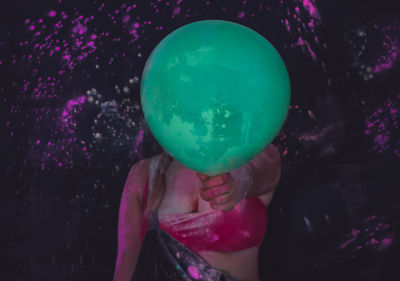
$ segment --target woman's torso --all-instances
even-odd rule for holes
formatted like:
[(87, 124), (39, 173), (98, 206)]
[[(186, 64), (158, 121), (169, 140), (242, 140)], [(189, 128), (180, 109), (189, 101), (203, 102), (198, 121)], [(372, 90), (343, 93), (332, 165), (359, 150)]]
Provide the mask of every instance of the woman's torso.
[[(164, 195), (158, 209), (160, 221), (162, 223), (163, 216), (167, 216), (173, 214), (183, 214), (209, 212), (213, 211), (209, 202), (203, 200), (199, 194), (199, 188), (203, 185), (194, 171), (186, 167), (173, 159), (167, 169), (165, 175), (165, 188)], [(247, 281), (258, 281), (258, 258), (259, 246), (254, 246), (243, 250), (230, 252), (202, 251), (196, 252), (213, 266), (220, 270)], [(259, 198), (264, 201), (262, 197)]]

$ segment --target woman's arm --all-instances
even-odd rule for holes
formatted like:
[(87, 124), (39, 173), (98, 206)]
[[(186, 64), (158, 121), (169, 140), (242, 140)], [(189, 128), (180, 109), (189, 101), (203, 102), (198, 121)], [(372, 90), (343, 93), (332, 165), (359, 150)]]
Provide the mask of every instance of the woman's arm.
[(148, 159), (143, 159), (134, 165), (131, 169), (126, 180), (122, 194), (119, 212), (118, 229), (118, 250), (113, 281), (127, 281), (131, 280), (135, 268), (142, 243), (140, 235), (141, 233), (141, 225), (143, 213), (142, 204), (141, 200), (146, 177), (148, 176)]
[(279, 182), (281, 174), (281, 160), (279, 152), (273, 144), (270, 144), (259, 154), (249, 162), (242, 166), (230, 172), (231, 177), (235, 179), (238, 202), (246, 197), (259, 197), (262, 202), (267, 206), (270, 204), (276, 188)]
[(210, 201), (211, 207), (216, 210), (230, 211), (235, 205), (246, 197), (259, 197), (267, 207), (271, 200), (280, 178), (281, 170), (281, 162), (279, 152), (273, 144), (269, 144), (263, 151), (250, 161), (244, 165), (229, 172), (211, 177), (197, 172), (197, 175), (204, 185), (199, 191), (203, 200)]
[(247, 197), (254, 197), (267, 194), (271, 194), (271, 198), (279, 182), (281, 173), (281, 160), (279, 152), (276, 147), (272, 144), (271, 144), (258, 155), (247, 164), (250, 168), (250, 174), (252, 174), (253, 180), (253, 184), (249, 188), (247, 195)]

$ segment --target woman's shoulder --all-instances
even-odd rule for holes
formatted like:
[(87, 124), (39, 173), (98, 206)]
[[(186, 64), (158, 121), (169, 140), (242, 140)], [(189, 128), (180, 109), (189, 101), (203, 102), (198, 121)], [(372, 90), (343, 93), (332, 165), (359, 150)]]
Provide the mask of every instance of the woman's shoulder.
[(149, 165), (151, 158), (146, 158), (142, 159), (137, 162), (131, 167), (126, 180), (125, 187), (126, 188), (137, 194), (140, 201), (141, 201), (147, 181), (149, 174)]
[(131, 168), (128, 175), (128, 179), (133, 180), (136, 182), (139, 181), (143, 181), (146, 177), (144, 176), (148, 175), (149, 167), (149, 165), (151, 158), (144, 158), (135, 163)]

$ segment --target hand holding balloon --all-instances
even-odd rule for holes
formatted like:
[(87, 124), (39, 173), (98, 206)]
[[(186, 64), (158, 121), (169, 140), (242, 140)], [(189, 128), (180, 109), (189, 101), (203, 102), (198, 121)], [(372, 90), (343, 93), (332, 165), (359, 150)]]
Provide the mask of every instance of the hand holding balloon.
[(236, 205), (238, 203), (236, 194), (238, 189), (234, 180), (229, 173), (220, 174), (210, 177), (201, 173), (197, 173), (197, 175), (202, 182), (204, 186), (200, 188), (200, 195), (203, 200), (210, 202), (211, 207), (215, 210), (229, 211), (233, 209)]

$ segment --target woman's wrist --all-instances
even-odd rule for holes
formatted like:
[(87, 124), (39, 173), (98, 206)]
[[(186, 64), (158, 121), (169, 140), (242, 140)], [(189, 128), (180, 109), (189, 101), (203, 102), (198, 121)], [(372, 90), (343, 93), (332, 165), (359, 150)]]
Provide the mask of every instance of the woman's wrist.
[(238, 203), (246, 197), (254, 183), (251, 167), (248, 163), (239, 167), (231, 171), (230, 172), (231, 177), (233, 178), (236, 184), (236, 197)]

